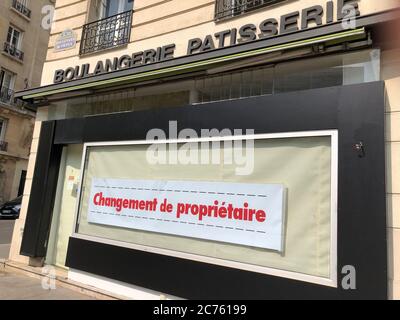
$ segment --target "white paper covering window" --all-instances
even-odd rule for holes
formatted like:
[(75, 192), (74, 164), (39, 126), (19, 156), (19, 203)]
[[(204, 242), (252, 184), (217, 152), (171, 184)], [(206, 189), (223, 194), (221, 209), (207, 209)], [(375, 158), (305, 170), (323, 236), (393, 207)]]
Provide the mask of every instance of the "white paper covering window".
[[(331, 194), (332, 170), (332, 143), (331, 136), (301, 137), (273, 139), (261, 139), (255, 141), (254, 172), (248, 176), (239, 176), (235, 174), (235, 165), (149, 165), (146, 159), (146, 151), (149, 145), (118, 145), (88, 146), (86, 156), (79, 213), (76, 230), (77, 236), (81, 235), (120, 242), (122, 244), (130, 244), (187, 254), (194, 259), (204, 257), (217, 259), (221, 261), (244, 264), (251, 266), (271, 268), (326, 279), (332, 279), (332, 242), (331, 238), (332, 222), (332, 199)], [(176, 181), (196, 181), (253, 184), (277, 184), (285, 186), (286, 196), (282, 252), (243, 245), (131, 229), (92, 223), (88, 223), (88, 210), (93, 179), (118, 179)]]

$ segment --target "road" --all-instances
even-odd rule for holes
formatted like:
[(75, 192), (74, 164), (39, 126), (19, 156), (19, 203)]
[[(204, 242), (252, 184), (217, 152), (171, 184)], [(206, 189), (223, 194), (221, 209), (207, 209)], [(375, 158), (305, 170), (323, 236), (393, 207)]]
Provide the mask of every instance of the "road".
[(8, 257), (10, 246), (13, 230), (15, 221), (13, 220), (0, 220), (0, 259), (7, 259)]

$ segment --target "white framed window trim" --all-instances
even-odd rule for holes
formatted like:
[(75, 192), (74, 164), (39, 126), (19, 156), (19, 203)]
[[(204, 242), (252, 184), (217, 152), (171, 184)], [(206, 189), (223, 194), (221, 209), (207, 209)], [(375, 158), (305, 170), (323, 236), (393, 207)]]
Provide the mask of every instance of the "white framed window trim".
[[(76, 208), (72, 233), (72, 237), (80, 239), (143, 251), (211, 264), (248, 271), (320, 285), (337, 288), (338, 284), (337, 263), (337, 235), (338, 229), (337, 225), (338, 219), (337, 211), (338, 205), (338, 134), (337, 130), (325, 130), (321, 131), (290, 132), (286, 133), (262, 134), (241, 136), (219, 137), (208, 138), (186, 139), (156, 140), (152, 141), (145, 140), (137, 141), (107, 142), (88, 143), (84, 144), (82, 159), (82, 164)], [(195, 254), (130, 243), (93, 236), (79, 234), (77, 231), (83, 188), (83, 177), (85, 169), (88, 148), (99, 146), (147, 145), (154, 144), (169, 144), (195, 142), (203, 142), (235, 140), (249, 140), (293, 138), (303, 138), (306, 137), (331, 137), (331, 185), (330, 240), (330, 277), (326, 278), (304, 274), (298, 272), (288, 271), (267, 267), (254, 265)]]
[[(22, 30), (15, 26), (10, 24), (8, 29), (7, 38), (7, 43), (13, 46), (15, 46), (16, 49), (21, 50), (22, 48), (23, 35), (24, 33)], [(14, 41), (15, 37), (18, 40)]]
[(0, 70), (0, 87), (1, 89), (6, 88), (10, 90), (13, 90), (15, 85), (16, 74), (12, 72), (2, 68)]

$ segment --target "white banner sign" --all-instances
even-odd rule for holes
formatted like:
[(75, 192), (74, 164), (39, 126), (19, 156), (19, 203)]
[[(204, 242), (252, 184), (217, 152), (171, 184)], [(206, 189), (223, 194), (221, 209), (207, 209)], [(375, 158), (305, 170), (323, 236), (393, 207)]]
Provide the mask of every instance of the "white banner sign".
[(94, 178), (92, 182), (88, 216), (89, 223), (107, 225), (209, 240), (282, 251), (283, 225), (284, 187), (280, 185), (252, 184), (188, 181), (123, 180), (109, 179), (100, 179)]

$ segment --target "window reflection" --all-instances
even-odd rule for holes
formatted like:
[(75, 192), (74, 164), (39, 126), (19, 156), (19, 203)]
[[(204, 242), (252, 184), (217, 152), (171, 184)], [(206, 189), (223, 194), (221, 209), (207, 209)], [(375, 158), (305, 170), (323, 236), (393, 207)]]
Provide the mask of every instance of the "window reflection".
[(78, 117), (90, 115), (175, 107), (183, 107), (189, 105), (199, 105), (206, 103), (282, 93), (319, 88), (355, 84), (380, 80), (380, 50), (365, 50), (351, 53), (331, 55), (280, 63), (271, 65), (219, 73), (188, 80), (156, 82), (148, 85), (144, 85), (109, 94), (97, 94), (93, 96), (68, 100), (55, 104), (50, 110), (50, 117), (56, 119)]

